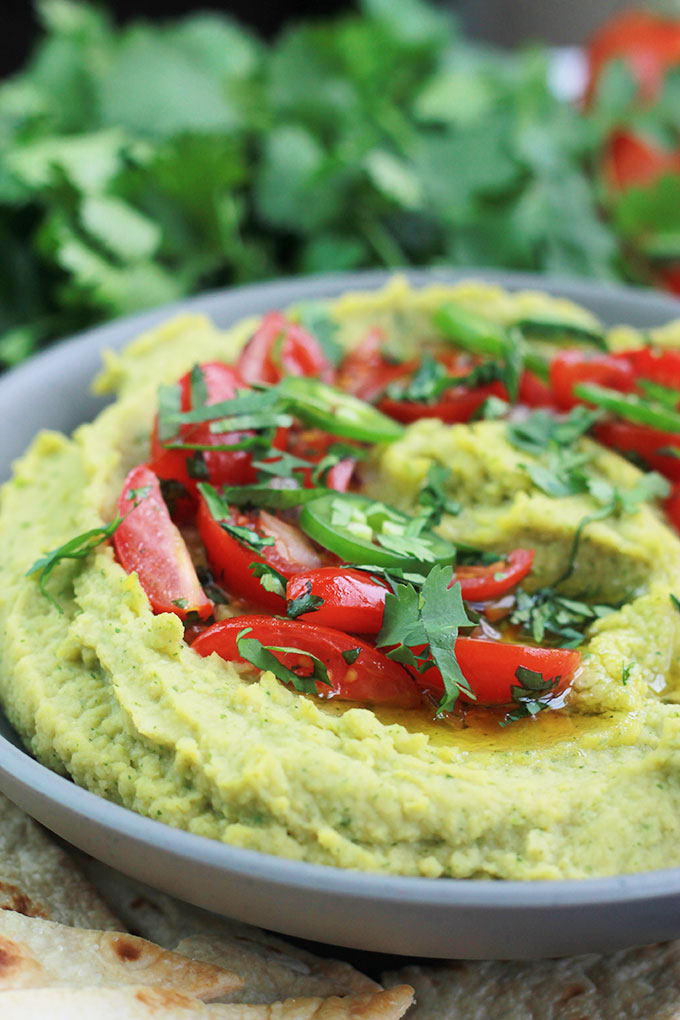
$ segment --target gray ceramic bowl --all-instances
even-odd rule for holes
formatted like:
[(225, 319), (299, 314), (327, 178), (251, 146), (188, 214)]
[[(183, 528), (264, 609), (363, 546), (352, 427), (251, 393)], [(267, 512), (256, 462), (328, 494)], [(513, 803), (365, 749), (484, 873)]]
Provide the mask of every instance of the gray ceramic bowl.
[[(66, 840), (121, 871), (190, 902), (237, 919), (320, 942), (380, 952), (451, 958), (540, 958), (639, 945), (680, 936), (680, 868), (635, 875), (577, 881), (516, 882), (412, 878), (369, 874), (301, 863), (236, 848), (167, 827), (100, 798), (42, 767), (25, 752), (6, 721), (0, 716), (0, 788), (23, 809)], [(65, 431), (92, 417), (101, 405), (87, 393), (104, 347), (120, 348), (141, 331), (181, 310), (204, 312), (223, 327), (248, 314), (280, 307), (298, 299), (337, 295), (347, 289), (370, 289), (385, 282), (385, 272), (291, 280), (215, 293), (96, 329), (46, 352), (0, 379), (0, 411), (7, 426), (0, 431), (0, 477), (7, 477), (12, 460), (22, 452), (38, 428), (47, 426)], [(605, 321), (651, 326), (680, 315), (680, 301), (649, 292), (506, 273), (438, 270), (409, 272), (413, 284), (480, 276), (512, 289), (532, 287), (564, 295), (590, 308)]]

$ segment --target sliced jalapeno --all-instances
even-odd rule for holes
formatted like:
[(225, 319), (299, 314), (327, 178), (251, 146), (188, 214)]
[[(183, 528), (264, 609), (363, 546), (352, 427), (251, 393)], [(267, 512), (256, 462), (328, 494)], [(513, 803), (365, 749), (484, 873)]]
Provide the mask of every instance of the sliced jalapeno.
[(606, 410), (627, 420), (668, 432), (680, 433), (680, 412), (658, 405), (654, 406), (644, 399), (635, 394), (621, 392), (592, 384), (580, 383), (573, 387), (573, 394), (581, 400)]
[(358, 494), (328, 494), (306, 504), (302, 509), (299, 525), (307, 535), (349, 563), (408, 569), (414, 569), (423, 564), (454, 563), (456, 556), (456, 547), (430, 530), (422, 531), (422, 522), (388, 505)]
[(391, 442), (401, 438), (404, 432), (404, 427), (362, 400), (313, 378), (288, 376), (275, 388), (288, 409), (306, 423), (320, 428), (332, 434), (374, 443)]

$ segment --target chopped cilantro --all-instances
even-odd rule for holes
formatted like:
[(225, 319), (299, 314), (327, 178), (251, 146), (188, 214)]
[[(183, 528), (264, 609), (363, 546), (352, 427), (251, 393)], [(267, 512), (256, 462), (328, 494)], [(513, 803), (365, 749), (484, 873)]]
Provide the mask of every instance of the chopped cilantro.
[(249, 570), (255, 577), (259, 579), (261, 586), (267, 591), (278, 595), (284, 598), (286, 593), (287, 578), (268, 563), (255, 561), (249, 565)]
[(305, 590), (303, 594), (293, 599), (287, 601), (287, 614), (290, 618), (295, 619), (303, 614), (317, 611), (324, 603), (324, 599), (318, 596), (313, 595), (311, 582), (307, 581), (305, 586)]
[(519, 665), (514, 675), (520, 683), (511, 686), (511, 690), (513, 701), (517, 705), (516, 709), (506, 715), (501, 725), (506, 725), (523, 718), (530, 718), (549, 707), (545, 699), (555, 691), (561, 679), (561, 674), (546, 681), (541, 673)]
[(332, 365), (337, 366), (344, 356), (344, 350), (337, 340), (338, 325), (330, 316), (326, 308), (322, 303), (312, 302), (303, 302), (296, 309), (298, 320), (301, 326), (315, 337), (322, 349), (325, 355)]
[(622, 665), (622, 670), (621, 681), (623, 686), (626, 686), (632, 670), (635, 663), (630, 662)]
[(560, 595), (553, 587), (546, 587), (535, 592), (529, 593), (521, 589), (516, 592), (516, 605), (509, 619), (511, 624), (522, 627), (535, 643), (540, 645), (547, 641), (558, 643), (561, 647), (574, 648), (584, 641), (584, 632), (595, 620), (616, 610), (619, 606), (600, 604), (591, 604)]
[[(260, 670), (270, 671), (281, 681), (291, 685), (301, 693), (315, 694), (317, 682), (330, 686), (330, 681), (326, 665), (316, 656), (305, 650), (289, 647), (271, 645), (265, 646), (257, 639), (245, 636), (252, 632), (253, 627), (246, 627), (237, 635), (237, 649), (240, 656)], [(312, 672), (303, 676), (287, 666), (274, 654), (276, 652), (286, 655), (291, 654), (304, 656), (312, 668)]]
[(190, 375), (190, 398), (192, 410), (193, 409), (205, 406), (208, 398), (207, 387), (203, 371), (200, 365), (196, 364), (192, 368)]
[(669, 593), (669, 597), (672, 604), (677, 611), (680, 612), (680, 599), (673, 593)]
[(355, 648), (347, 649), (341, 653), (344, 660), (348, 665), (352, 665), (358, 658), (362, 651), (361, 647), (353, 647)]
[(428, 526), (434, 526), (440, 522), (443, 513), (458, 515), (461, 511), (461, 504), (451, 498), (445, 487), (451, 476), (450, 468), (437, 462), (431, 462), (426, 479), (418, 494), (418, 503), (427, 509), (428, 519)]
[(186, 458), (186, 470), (189, 477), (195, 480), (205, 481), (210, 477), (208, 468), (206, 464), (205, 459), (201, 450), (197, 450)]
[(137, 488), (128, 490), (126, 497), (129, 500), (134, 500), (135, 507), (151, 493), (151, 485), (147, 485), (145, 486), (141, 486)]

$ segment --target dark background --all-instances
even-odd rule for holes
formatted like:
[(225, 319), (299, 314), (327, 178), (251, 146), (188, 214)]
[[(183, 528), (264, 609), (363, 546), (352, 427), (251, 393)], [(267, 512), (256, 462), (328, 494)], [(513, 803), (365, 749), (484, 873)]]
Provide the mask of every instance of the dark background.
[[(222, 4), (208, 0), (204, 3), (181, 0), (158, 2), (147, 0), (111, 0), (104, 4), (120, 23), (133, 19), (146, 18), (155, 20), (182, 15), (200, 10), (216, 10), (226, 13), (269, 37), (275, 34), (284, 23), (297, 17), (327, 16), (344, 9), (351, 9), (353, 5), (345, 0), (287, 0), (283, 3), (272, 0), (235, 0)], [(0, 32), (0, 77), (19, 69), (24, 63), (39, 32), (39, 25), (33, 13), (33, 0), (6, 0), (2, 5)]]

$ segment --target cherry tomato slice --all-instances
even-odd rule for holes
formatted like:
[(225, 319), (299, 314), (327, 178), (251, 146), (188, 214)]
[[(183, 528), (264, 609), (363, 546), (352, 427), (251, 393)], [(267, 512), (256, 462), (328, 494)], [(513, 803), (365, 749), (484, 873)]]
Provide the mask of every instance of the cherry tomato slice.
[[(287, 448), (288, 452), (314, 464), (320, 463), (326, 455), (330, 447), (338, 442), (338, 438), (334, 436), (317, 429), (306, 429), (298, 432), (293, 430), (289, 431)], [(329, 488), (341, 492), (347, 491), (351, 482), (357, 462), (356, 458), (349, 456), (339, 461), (325, 473), (324, 484)], [(313, 468), (305, 468), (299, 474), (302, 479), (305, 488), (314, 488), (317, 484), (313, 478)], [(351, 445), (349, 439), (344, 442)]]
[(615, 355), (593, 353), (572, 349), (558, 352), (553, 358), (550, 364), (550, 382), (557, 406), (564, 410), (569, 410), (580, 402), (573, 394), (573, 387), (579, 383), (591, 383), (625, 392), (632, 392), (635, 388), (635, 373), (631, 364), (626, 360)]
[(369, 331), (357, 346), (346, 355), (338, 369), (338, 386), (363, 400), (371, 402), (381, 395), (390, 384), (405, 379), (416, 371), (420, 359), (414, 358), (407, 361), (394, 363), (387, 360), (381, 352), (386, 342), (386, 335), (382, 329), (374, 328)]
[(534, 550), (518, 549), (511, 552), (505, 559), (489, 565), (459, 566), (454, 572), (449, 588), (458, 580), (461, 585), (461, 594), (463, 599), (467, 601), (479, 602), (498, 598), (514, 587), (530, 572), (534, 557)]
[(286, 602), (282, 596), (265, 589), (250, 568), (253, 563), (266, 563), (288, 579), (297, 572), (322, 566), (323, 561), (304, 534), (294, 526), (264, 511), (247, 514), (233, 507), (229, 523), (252, 530), (257, 536), (274, 538), (274, 544), (256, 551), (226, 532), (210, 512), (204, 497), (200, 494), (197, 521), (199, 533), (206, 549), (211, 570), (218, 583), (238, 598), (274, 613), (286, 613)]
[(263, 645), (299, 649), (295, 652), (273, 652), (278, 660), (301, 676), (311, 674), (311, 664), (306, 652), (319, 658), (327, 667), (330, 686), (317, 682), (317, 694), (322, 697), (391, 705), (404, 708), (414, 708), (422, 701), (418, 687), (405, 669), (362, 641), (334, 629), (291, 620), (281, 620), (268, 617), (244, 615), (222, 621), (208, 628), (194, 641), (192, 648), (204, 657), (215, 652), (227, 661), (246, 661), (238, 654), (237, 637), (244, 628), (252, 628), (246, 636), (260, 641)]
[[(557, 677), (559, 681), (550, 696), (562, 693), (569, 686), (580, 663), (580, 653), (574, 650), (533, 647), (480, 638), (458, 637), (455, 646), (455, 653), (462, 672), (476, 696), (476, 704), (483, 706), (496, 706), (511, 705), (513, 701), (512, 688), (520, 685), (515, 673), (520, 666), (541, 674), (545, 683)], [(434, 666), (423, 675), (415, 674), (416, 680), (437, 697), (444, 694), (444, 682), (439, 672)], [(460, 696), (463, 701), (470, 702), (469, 698), (462, 691)]]
[[(594, 435), (598, 442), (615, 450), (625, 456), (632, 454), (642, 458), (648, 468), (657, 471), (673, 481), (680, 481), (680, 435), (676, 433), (664, 432), (648, 426), (624, 421), (606, 421), (595, 424)], [(677, 449), (679, 456), (659, 452), (665, 449)]]
[(530, 371), (524, 371), (520, 378), (518, 394), (518, 402), (533, 408), (546, 407), (555, 407), (555, 400), (553, 392), (547, 383)]
[(300, 620), (333, 627), (350, 633), (377, 634), (381, 627), (384, 613), (385, 596), (389, 588), (380, 581), (372, 579), (368, 572), (342, 567), (323, 567), (316, 570), (300, 572), (288, 581), (286, 596), (288, 603), (304, 595), (312, 595), (322, 599), (323, 603), (318, 609), (301, 615)]
[(384, 413), (405, 424), (411, 423), (424, 418), (437, 418), (448, 424), (468, 422), (489, 396), (507, 399), (507, 391), (501, 382), (495, 382), (488, 385), (474, 388), (456, 387), (445, 392), (440, 400), (432, 404), (407, 401), (400, 401), (389, 398), (384, 398), (378, 402), (378, 408)]
[(334, 381), (335, 371), (316, 338), (299, 325), (288, 320), (279, 312), (269, 312), (262, 320), (258, 328), (241, 352), (236, 366), (240, 376), (249, 383), (277, 383), (285, 376), (306, 376), (319, 378), (329, 383)]
[[(252, 464), (251, 453), (247, 450), (207, 450), (198, 452), (180, 449), (169, 449), (158, 439), (158, 425), (156, 420), (151, 437), (151, 468), (162, 479), (179, 483), (186, 489), (190, 497), (190, 508), (195, 505), (198, 481), (208, 481), (215, 486), (228, 485), (246, 485), (255, 481), (256, 474)], [(208, 362), (200, 366), (207, 393), (205, 402), (207, 406), (234, 398), (237, 390), (249, 389), (234, 367), (218, 362)], [(180, 426), (179, 441), (209, 445), (233, 444), (254, 433), (246, 432), (223, 434), (211, 432), (209, 421)], [(192, 410), (191, 393), (191, 373), (187, 373), (179, 381), (182, 411)], [(199, 469), (195, 467), (197, 460), (201, 463)]]
[(124, 519), (114, 533), (113, 540), (117, 558), (128, 574), (135, 571), (155, 613), (172, 612), (185, 621), (189, 613), (195, 613), (203, 620), (213, 615), (213, 606), (202, 589), (182, 535), (172, 521), (161, 494), (158, 478), (147, 465), (139, 465), (127, 475), (118, 504), (118, 512)]
[(680, 404), (680, 351), (671, 349), (667, 350), (650, 347), (645, 347), (638, 349), (618, 352), (615, 357), (631, 365), (635, 376), (639, 379), (649, 380), (669, 388), (674, 388), (678, 390), (678, 400)]

